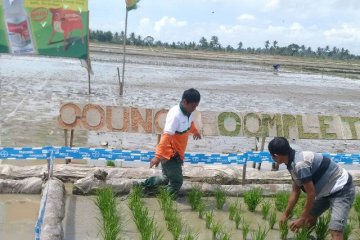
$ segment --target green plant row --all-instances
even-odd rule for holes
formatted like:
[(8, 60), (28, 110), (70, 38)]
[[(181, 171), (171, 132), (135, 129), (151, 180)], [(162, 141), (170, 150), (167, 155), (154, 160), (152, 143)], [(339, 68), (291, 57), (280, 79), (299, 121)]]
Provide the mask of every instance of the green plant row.
[[(157, 197), (160, 206), (163, 211), (166, 223), (168, 229), (171, 233), (173, 237), (174, 240), (196, 240), (198, 235), (194, 234), (189, 231), (188, 230), (184, 236), (182, 235), (185, 230), (185, 225), (181, 219), (175, 206), (174, 203), (172, 194), (165, 188), (160, 188)], [(198, 203), (194, 205), (198, 206), (200, 204)]]
[(99, 220), (101, 224), (101, 235), (103, 240), (120, 240), (121, 230), (121, 221), (119, 213), (116, 207), (117, 205), (116, 197), (112, 188), (108, 187), (98, 189), (96, 199), (96, 204), (100, 211), (101, 215), (101, 220)]
[(132, 211), (133, 218), (138, 230), (139, 230), (141, 237), (142, 240), (159, 240), (163, 239), (163, 234), (159, 229), (158, 231), (157, 226), (154, 220), (154, 216), (150, 216), (148, 208), (144, 205), (142, 198), (142, 191), (140, 187), (134, 187), (130, 193), (128, 202), (130, 210)]

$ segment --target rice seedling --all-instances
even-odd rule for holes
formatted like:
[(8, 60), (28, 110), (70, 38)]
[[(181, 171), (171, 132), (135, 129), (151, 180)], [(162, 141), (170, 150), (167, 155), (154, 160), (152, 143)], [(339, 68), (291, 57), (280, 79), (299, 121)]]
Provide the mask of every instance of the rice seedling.
[(257, 231), (252, 232), (252, 240), (265, 240), (266, 236), (269, 231), (266, 227), (263, 229), (259, 226)]
[(198, 205), (197, 208), (198, 214), (198, 216), (201, 220), (204, 216), (205, 210), (205, 206), (204, 202), (201, 201)]
[(290, 215), (290, 219), (292, 216), (296, 216), (294, 217), (299, 218), (302, 214), (305, 204), (306, 199), (302, 196), (301, 195), (293, 211)]
[(210, 229), (213, 222), (213, 211), (208, 211), (205, 213), (205, 217), (206, 227), (208, 229)]
[(220, 240), (230, 240), (231, 239), (231, 235), (228, 233), (223, 233), (220, 238)]
[(161, 188), (157, 196), (159, 204), (160, 204), (162, 210), (163, 210), (166, 223), (169, 231), (173, 236), (173, 240), (178, 240), (180, 237), (184, 224), (179, 216), (177, 211), (174, 207), (173, 200), (171, 193), (167, 189), (163, 188)]
[(158, 195), (157, 193), (157, 198), (160, 205), (161, 209), (169, 209), (173, 207), (172, 195), (171, 194), (166, 188), (160, 188), (159, 191)]
[[(164, 233), (163, 235), (162, 231), (155, 229), (154, 228), (150, 239), (151, 240), (162, 240), (164, 237)], [(156, 227), (156, 224), (155, 223), (152, 225)], [(154, 221), (153, 219), (152, 221)]]
[(286, 240), (288, 235), (289, 229), (288, 225), (286, 222), (282, 224), (279, 224), (280, 234), (280, 239), (282, 240)]
[(96, 200), (96, 204), (100, 211), (102, 218), (102, 223), (101, 234), (104, 240), (118, 240), (122, 238), (120, 238), (121, 228), (121, 222), (119, 214), (116, 208), (117, 204), (116, 201), (116, 197), (113, 189), (109, 187), (106, 187), (98, 190)]
[(277, 219), (276, 213), (277, 212), (273, 211), (270, 213), (269, 222), (270, 229), (273, 229)]
[(356, 194), (353, 206), (354, 206), (355, 211), (358, 213), (360, 213), (360, 194)]
[(301, 229), (297, 232), (296, 233), (294, 237), (296, 237), (293, 239), (298, 240), (308, 240), (310, 237), (310, 235), (312, 231), (312, 229), (304, 228)]
[(199, 187), (193, 187), (187, 195), (187, 198), (190, 204), (192, 210), (196, 210), (201, 201), (203, 194), (200, 189)]
[(214, 196), (215, 194), (216, 204), (217, 209), (221, 210), (226, 202), (227, 196), (226, 197), (226, 192), (220, 187), (218, 187), (215, 189)]
[(330, 222), (330, 218), (327, 216), (322, 216), (320, 217), (319, 217), (315, 226), (315, 230), (316, 238), (319, 239), (325, 239), (329, 232), (328, 231), (328, 227)]
[(236, 230), (237, 228), (238, 230), (241, 222), (242, 217), (241, 216), (240, 211), (236, 211), (234, 218)]
[(156, 222), (155, 224), (154, 217), (149, 217), (149, 212), (147, 208), (145, 206), (141, 198), (142, 196), (141, 188), (140, 187), (137, 187), (133, 188), (129, 196), (129, 207), (132, 211), (134, 221), (140, 233), (141, 237), (142, 240), (152, 240), (163, 239), (163, 233), (157, 229)]
[(288, 203), (289, 197), (289, 193), (285, 191), (280, 191), (275, 194), (275, 207), (278, 211), (282, 212), (285, 211), (286, 208)]
[(354, 227), (353, 226), (351, 223), (347, 223), (345, 226), (343, 233), (343, 240), (348, 240), (352, 232)]
[(243, 240), (247, 240), (246, 239), (250, 230), (250, 227), (248, 223), (247, 224), (243, 218), (242, 227), (242, 234)]
[(129, 195), (129, 207), (132, 211), (133, 210), (135, 206), (141, 202), (142, 192), (141, 188), (138, 186), (134, 186), (132, 190)]
[(109, 160), (106, 162), (106, 166), (113, 167), (115, 167), (115, 162), (113, 161)]
[(220, 234), (222, 229), (222, 225), (218, 222), (213, 224), (211, 229), (212, 231), (212, 239), (214, 240), (218, 239), (218, 237)]
[(248, 191), (244, 192), (244, 200), (247, 205), (250, 212), (254, 212), (256, 208), (260, 203), (262, 200), (262, 190), (259, 188), (255, 188)]
[(234, 220), (234, 217), (237, 211), (238, 202), (233, 202), (235, 203), (231, 203), (229, 207), (229, 220)]
[(183, 225), (184, 225), (179, 216), (176, 215), (178, 214), (174, 214), (167, 222), (167, 225), (168, 229), (172, 234), (174, 240), (178, 240), (183, 229)]
[(262, 217), (265, 221), (266, 220), (269, 214), (270, 209), (271, 207), (271, 203), (268, 201), (264, 201), (261, 206), (262, 212)]
[(184, 240), (197, 240), (198, 238), (198, 234), (194, 234), (190, 232), (189, 232), (181, 239)]

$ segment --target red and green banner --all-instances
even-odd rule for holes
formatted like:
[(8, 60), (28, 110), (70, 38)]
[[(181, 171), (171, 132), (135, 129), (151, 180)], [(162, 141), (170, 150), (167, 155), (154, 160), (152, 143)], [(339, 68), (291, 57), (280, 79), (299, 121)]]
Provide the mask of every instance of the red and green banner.
[(0, 0), (0, 53), (23, 54), (34, 54), (50, 56), (87, 59), (88, 55), (88, 43), (89, 21), (88, 0)]

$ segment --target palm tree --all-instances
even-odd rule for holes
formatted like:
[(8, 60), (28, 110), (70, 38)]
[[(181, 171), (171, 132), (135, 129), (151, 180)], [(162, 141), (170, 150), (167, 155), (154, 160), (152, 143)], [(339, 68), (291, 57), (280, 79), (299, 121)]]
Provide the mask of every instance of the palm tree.
[(152, 46), (154, 42), (154, 38), (152, 36), (148, 36), (144, 38), (144, 42), (147, 46), (148, 45)]
[(273, 46), (276, 50), (278, 42), (278, 41), (274, 40), (276, 41), (273, 41)]
[(267, 51), (270, 45), (270, 41), (268, 40), (265, 41), (265, 47)]
[(128, 39), (131, 45), (135, 45), (136, 41), (136, 37), (135, 33), (132, 32), (130, 35), (129, 39)]
[(242, 47), (243, 47), (243, 43), (240, 41), (238, 44), (238, 49), (236, 50), (241, 51)]
[(203, 37), (199, 40), (199, 44), (200, 48), (205, 49), (209, 47), (209, 45), (207, 39), (204, 37)]
[(217, 36), (212, 36), (210, 42), (209, 46), (211, 47), (209, 48), (216, 49), (220, 49), (221, 47), (220, 42), (219, 44), (219, 40)]

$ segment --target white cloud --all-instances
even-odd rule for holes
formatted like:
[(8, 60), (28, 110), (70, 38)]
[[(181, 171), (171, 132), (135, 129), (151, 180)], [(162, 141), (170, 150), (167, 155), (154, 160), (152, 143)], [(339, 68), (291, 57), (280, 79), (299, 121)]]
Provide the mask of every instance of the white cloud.
[(140, 21), (140, 26), (146, 26), (150, 23), (150, 19), (146, 17), (144, 19), (143, 17)]
[(332, 28), (328, 30), (324, 31), (324, 34), (327, 39), (337, 40), (344, 41), (356, 41), (360, 40), (360, 28), (357, 28), (353, 26), (347, 24), (343, 24), (343, 25), (337, 28)]
[(278, 8), (280, 4), (280, 0), (267, 0), (265, 5), (264, 8), (265, 11), (270, 11), (274, 10)]
[(271, 25), (266, 28), (266, 32), (273, 34), (276, 34), (281, 33), (287, 30), (286, 29), (286, 28), (281, 26), (277, 26)]
[(185, 21), (180, 21), (173, 17), (170, 17), (166, 16), (164, 17), (158, 21), (155, 22), (154, 29), (156, 32), (160, 32), (163, 28), (170, 26), (170, 27), (174, 27), (178, 28), (179, 27), (183, 27), (187, 25), (187, 22)]
[(300, 32), (298, 31), (302, 31), (304, 29), (302, 25), (299, 23), (298, 22), (294, 22), (290, 27), (290, 30)]
[(254, 15), (248, 14), (243, 14), (237, 17), (237, 19), (241, 21), (244, 20), (255, 20), (256, 17)]

